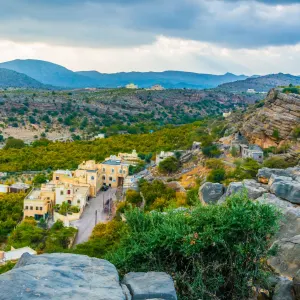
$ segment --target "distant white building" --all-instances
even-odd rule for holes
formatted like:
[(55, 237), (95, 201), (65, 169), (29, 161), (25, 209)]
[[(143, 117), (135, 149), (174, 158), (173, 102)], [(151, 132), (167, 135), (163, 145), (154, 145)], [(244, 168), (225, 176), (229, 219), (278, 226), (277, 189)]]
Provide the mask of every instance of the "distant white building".
[(228, 113), (223, 113), (223, 117), (225, 118), (229, 117), (232, 113), (233, 112), (226, 112)]
[(248, 88), (247, 93), (256, 93), (255, 89), (249, 89)]
[(104, 139), (105, 138), (105, 134), (103, 133), (101, 133), (97, 135), (93, 138), (96, 139)]
[(3, 252), (5, 251), (0, 251), (0, 263), (5, 263), (9, 261), (15, 261), (21, 258), (21, 257), (24, 253), (28, 253), (32, 255), (36, 255), (37, 253), (37, 252), (29, 247), (25, 247), (17, 249), (15, 249), (12, 247), (11, 246), (11, 251)]
[(128, 89), (138, 89), (138, 86), (133, 83), (129, 83), (131, 84), (127, 84), (125, 87)]
[(8, 185), (0, 184), (0, 194), (3, 193), (8, 193), (9, 191), (9, 186)]
[(158, 164), (167, 158), (170, 157), (175, 156), (175, 153), (173, 152), (169, 152), (161, 151), (159, 155), (156, 156), (156, 165), (160, 165)]

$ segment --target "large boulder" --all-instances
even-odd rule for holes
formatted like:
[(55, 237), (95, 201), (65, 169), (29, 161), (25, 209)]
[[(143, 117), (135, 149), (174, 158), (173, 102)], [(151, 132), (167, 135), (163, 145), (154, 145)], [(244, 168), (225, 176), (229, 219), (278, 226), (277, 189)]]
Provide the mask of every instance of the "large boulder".
[(293, 291), (293, 283), (289, 279), (282, 277), (281, 277), (275, 287), (274, 292), (274, 296), (273, 294), (272, 300), (295, 300), (294, 294)]
[(291, 177), (294, 179), (298, 176), (300, 176), (300, 167), (294, 167), (292, 168), (283, 169), (263, 168), (258, 170), (258, 172), (257, 177), (259, 182), (266, 184), (268, 184), (269, 180), (270, 179), (272, 175), (283, 176), (287, 177)]
[(225, 189), (223, 185), (219, 183), (217, 183), (205, 182), (199, 189), (199, 198), (203, 203), (210, 204), (215, 204), (221, 197), (224, 193)]
[(238, 193), (245, 191), (250, 199), (257, 199), (267, 191), (267, 188), (261, 184), (258, 183), (254, 180), (243, 180), (243, 182), (234, 182), (230, 183), (226, 192), (226, 197), (228, 197), (234, 194)]
[(270, 192), (274, 194), (278, 197), (282, 198), (292, 203), (299, 204), (300, 204), (300, 182), (296, 180), (293, 180), (291, 177), (281, 176), (272, 175), (269, 180)]
[(150, 272), (146, 273), (142, 272), (132, 272), (124, 275), (123, 283), (128, 287), (130, 291), (132, 296), (132, 300), (155, 299), (173, 300), (177, 300), (176, 292), (172, 278), (168, 274), (161, 272)]
[(270, 258), (268, 262), (273, 268), (276, 272), (284, 276), (292, 278), (300, 268), (300, 247), (299, 243), (300, 225), (300, 206), (294, 205), (289, 202), (279, 198), (272, 194), (266, 193), (256, 200), (261, 203), (266, 204), (272, 205), (279, 209), (283, 215), (282, 219), (280, 223), (280, 229), (274, 239), (274, 245), (278, 245), (278, 250), (276, 256)]
[(1, 300), (30, 299), (43, 299), (47, 300), (52, 299), (58, 299), (62, 300), (66, 299), (79, 300), (85, 299), (94, 300), (126, 300), (125, 296), (119, 283), (119, 276), (115, 266), (105, 260), (92, 258), (86, 256), (70, 254), (46, 254), (38, 256), (33, 256), (25, 255), (17, 266), (9, 272), (0, 275), (0, 295)]
[(293, 287), (296, 300), (300, 300), (300, 269), (299, 269), (296, 275), (293, 279)]

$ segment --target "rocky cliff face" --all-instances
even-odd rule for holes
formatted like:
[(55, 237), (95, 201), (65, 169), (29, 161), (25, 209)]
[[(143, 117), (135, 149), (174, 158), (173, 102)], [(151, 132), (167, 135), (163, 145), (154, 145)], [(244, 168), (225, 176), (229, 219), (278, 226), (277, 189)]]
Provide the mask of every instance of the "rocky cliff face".
[[(275, 89), (271, 89), (266, 98), (264, 107), (257, 109), (253, 112), (244, 116), (243, 123), (240, 132), (251, 142), (265, 148), (278, 145), (280, 141), (291, 139), (292, 135), (293, 129), (300, 124), (300, 95), (283, 93)], [(274, 132), (278, 133), (279, 138), (274, 137)]]

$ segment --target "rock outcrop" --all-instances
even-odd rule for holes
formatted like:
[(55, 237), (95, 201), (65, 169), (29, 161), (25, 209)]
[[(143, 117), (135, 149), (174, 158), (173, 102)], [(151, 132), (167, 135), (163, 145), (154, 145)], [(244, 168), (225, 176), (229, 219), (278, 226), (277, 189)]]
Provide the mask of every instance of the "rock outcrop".
[(292, 167), (294, 168), (281, 169), (263, 168), (258, 170), (257, 178), (259, 182), (264, 184), (268, 184), (271, 177), (273, 175), (281, 176), (290, 177), (295, 180), (299, 177), (300, 177), (300, 167)]
[(206, 182), (199, 188), (199, 192), (198, 193), (200, 201), (207, 204), (215, 204), (221, 198), (224, 193), (225, 190), (223, 185), (219, 183), (216, 183)]
[[(264, 108), (259, 108), (255, 111), (245, 116), (242, 127), (240, 131), (249, 141), (251, 143), (259, 145), (265, 148), (269, 147), (273, 145), (277, 145), (280, 140), (286, 140), (291, 138), (293, 130), (296, 126), (299, 126), (300, 120), (300, 95), (283, 93), (276, 89), (271, 89), (266, 98)], [(274, 137), (274, 131), (276, 131), (276, 135)]]
[(55, 253), (57, 254), (47, 254), (36, 256), (32, 256), (28, 254), (24, 254), (14, 268), (8, 272), (0, 275), (0, 300), (30, 299), (61, 300), (67, 299), (78, 300), (86, 299), (91, 300), (108, 300), (151, 299), (160, 297), (164, 299), (176, 300), (176, 294), (173, 282), (170, 276), (165, 273), (131, 273), (125, 276), (124, 285), (120, 285), (118, 273), (114, 265), (105, 260), (80, 255)]

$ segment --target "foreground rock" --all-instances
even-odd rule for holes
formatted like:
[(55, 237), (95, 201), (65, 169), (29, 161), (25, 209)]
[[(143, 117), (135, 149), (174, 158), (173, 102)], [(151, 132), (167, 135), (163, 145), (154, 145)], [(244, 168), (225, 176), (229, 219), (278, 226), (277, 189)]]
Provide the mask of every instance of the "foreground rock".
[[(82, 255), (64, 254), (55, 253), (57, 254), (46, 254), (38, 256), (32, 256), (28, 254), (23, 255), (14, 269), (4, 274), (0, 275), (0, 300), (11, 300), (20, 299), (25, 300), (30, 299), (50, 300), (48, 299), (61, 300), (69, 299), (76, 300), (123, 300), (136, 299), (147, 299), (152, 297), (144, 298), (136, 298), (136, 296), (130, 294), (129, 290), (125, 285), (121, 286), (118, 273), (114, 265), (105, 260), (87, 257)], [(130, 286), (139, 287), (148, 287), (148, 291), (152, 291), (150, 287), (155, 287), (156, 294), (165, 295), (169, 296), (168, 292), (174, 298), (162, 298), (165, 299), (176, 299), (176, 295), (173, 283), (171, 277), (164, 273), (151, 273), (151, 276), (144, 275), (145, 283), (141, 277), (135, 284), (134, 276), (130, 275), (136, 273), (129, 273)], [(164, 283), (167, 284), (165, 288)]]
[(221, 197), (224, 193), (225, 190), (223, 185), (219, 183), (217, 183), (205, 182), (199, 189), (199, 198), (203, 203), (210, 204), (215, 204)]
[(279, 198), (272, 194), (266, 193), (256, 200), (261, 203), (273, 205), (278, 208), (282, 212), (283, 216), (280, 226), (280, 230), (275, 237), (274, 244), (278, 246), (278, 252), (276, 256), (270, 258), (268, 262), (274, 269), (278, 273), (284, 276), (292, 278), (296, 275), (296, 273), (300, 268), (300, 241), (299, 237), (300, 231), (300, 207), (292, 204)]
[(263, 168), (258, 170), (257, 178), (260, 183), (268, 184), (269, 180), (273, 174), (274, 175), (281, 176), (290, 177), (295, 180), (299, 175), (300, 177), (300, 167), (295, 167), (293, 168), (281, 169)]
[(293, 178), (292, 177), (280, 176), (272, 175), (269, 180), (270, 190), (270, 192), (274, 194), (278, 197), (282, 198), (292, 203), (299, 204), (300, 204), (300, 182), (297, 180), (293, 180)]
[(132, 300), (147, 299), (158, 299), (173, 300), (177, 300), (176, 294), (173, 281), (171, 277), (165, 273), (151, 272), (145, 273), (139, 272), (137, 273), (132, 273), (126, 274), (124, 278), (123, 283), (125, 283), (129, 289), (132, 295)]

